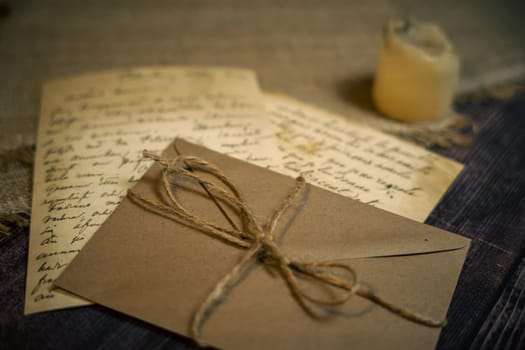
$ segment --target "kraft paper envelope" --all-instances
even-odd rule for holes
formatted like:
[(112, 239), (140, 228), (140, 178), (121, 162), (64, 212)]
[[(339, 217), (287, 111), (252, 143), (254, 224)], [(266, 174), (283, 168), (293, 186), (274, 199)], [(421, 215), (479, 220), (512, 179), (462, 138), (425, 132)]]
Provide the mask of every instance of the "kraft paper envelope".
[[(57, 280), (56, 285), (92, 301), (180, 334), (187, 335), (192, 316), (218, 280), (230, 271), (244, 251), (199, 231), (154, 213), (125, 198), (120, 205)], [(436, 319), (444, 319), (469, 246), (469, 239), (407, 219), (312, 186), (308, 185), (295, 204), (279, 221), (277, 242), (289, 256), (309, 261), (332, 260), (348, 264), (357, 271), (361, 283), (392, 303)], [(279, 274), (257, 263), (245, 273), (208, 317), (202, 328), (202, 341), (217, 347), (228, 349), (406, 349), (427, 349), (435, 346), (440, 330), (412, 323), (354, 294), (342, 308), (326, 310), (330, 317), (322, 320), (312, 318), (299, 306)], [(220, 167), (240, 190), (260, 221), (264, 223), (294, 185), (293, 179), (217, 153), (178, 139), (177, 146), (182, 154), (200, 157)], [(198, 215), (227, 227), (228, 221), (199, 186), (187, 181), (176, 186), (176, 195), (184, 206)], [(146, 198), (167, 203), (162, 191), (161, 168), (156, 163), (133, 189)], [(312, 282), (314, 293), (328, 294), (333, 292)], [(167, 157), (175, 157), (174, 149), (171, 145), (166, 151)]]

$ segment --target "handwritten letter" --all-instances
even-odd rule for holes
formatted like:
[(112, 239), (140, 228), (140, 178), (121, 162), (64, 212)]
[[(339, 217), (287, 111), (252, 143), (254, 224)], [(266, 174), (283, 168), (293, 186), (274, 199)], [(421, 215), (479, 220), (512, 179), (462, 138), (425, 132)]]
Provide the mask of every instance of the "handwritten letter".
[(275, 170), (293, 176), (302, 174), (308, 182), (357, 200), (418, 221), (424, 221), (444, 193), (461, 170), (461, 164), (367, 127), (353, 123), (341, 117), (283, 96), (267, 94), (266, 106), (271, 119), (277, 128), (277, 137), (281, 150), (285, 153), (280, 164), (269, 165)]
[(216, 150), (254, 163), (265, 164), (278, 154), (270, 124), (263, 116), (263, 101), (253, 72), (244, 70), (196, 68), (145, 68), (82, 76), (52, 82), (44, 86), (35, 163), (33, 202), (27, 280), (25, 312), (29, 313), (87, 304), (84, 300), (51, 289), (53, 281), (75, 256), (90, 237), (117, 206), (129, 187), (141, 177), (151, 164), (142, 158), (141, 151), (147, 149), (160, 152), (178, 135)]
[[(25, 314), (87, 304), (84, 300), (52, 288), (52, 283), (120, 202), (129, 187), (141, 177), (152, 163), (142, 158), (141, 151), (145, 149), (160, 152), (177, 136), (199, 143), (223, 153), (293, 176), (302, 174), (309, 182), (324, 188), (415, 220), (423, 221), (462, 168), (460, 164), (377, 131), (350, 122), (340, 117), (282, 96), (268, 95), (265, 99), (260, 95), (255, 76), (251, 71), (232, 69), (216, 69), (193, 67), (180, 68), (153, 67), (80, 76), (49, 83), (44, 87), (35, 161), (33, 201), (26, 293)], [(268, 110), (265, 116), (263, 102)]]

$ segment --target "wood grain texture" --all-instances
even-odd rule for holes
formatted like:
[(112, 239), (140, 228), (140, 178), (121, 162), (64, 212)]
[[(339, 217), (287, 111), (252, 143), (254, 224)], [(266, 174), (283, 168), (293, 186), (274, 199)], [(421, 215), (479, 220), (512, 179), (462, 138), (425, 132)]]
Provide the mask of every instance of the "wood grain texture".
[(519, 262), (513, 268), (510, 274), (503, 290), (482, 326), (478, 335), (474, 340), (472, 347), (480, 349), (521, 349), (525, 344), (525, 260), (522, 256)]
[[(525, 131), (525, 95), (506, 102), (485, 100), (461, 106), (462, 110), (473, 115), (477, 126), (481, 129), (474, 145), (469, 148), (455, 148), (442, 152), (466, 163), (466, 168), (429, 217), (426, 223), (470, 237), (472, 244), (448, 314), (448, 325), (442, 332), (437, 349), (525, 349), (524, 329), (525, 325), (525, 213), (525, 139), (521, 138)], [(195, 347), (189, 340), (98, 306), (94, 306), (23, 316), (24, 286), (26, 267), (28, 232), (19, 232), (0, 237), (0, 342), (14, 348), (64, 349), (77, 348), (122, 349), (187, 349)]]
[[(46, 1), (15, 0), (5, 2), (10, 10), (0, 10), (0, 142), (14, 147), (34, 141), (41, 83), (48, 79), (95, 70), (154, 64), (203, 64), (246, 66), (258, 70), (263, 87), (281, 91), (344, 114), (351, 112), (355, 87), (363, 84), (375, 65), (376, 47), (383, 21), (390, 16), (412, 13), (423, 19), (434, 19), (442, 25), (462, 56), (464, 89), (520, 76), (525, 59), (523, 1), (450, 1), (429, 3), (408, 1), (293, 1), (198, 1)], [(448, 314), (449, 325), (442, 331), (438, 349), (525, 349), (525, 262), (525, 95), (506, 102), (494, 100), (474, 101), (458, 107), (473, 119), (479, 132), (472, 147), (437, 150), (466, 164), (466, 168), (430, 216), (426, 223), (473, 238), (473, 243)], [(23, 316), (23, 302), (27, 255), (27, 231), (0, 237), (0, 347), (52, 349), (92, 348), (109, 349), (186, 349), (194, 347), (188, 340), (96, 306)]]
[[(525, 140), (523, 136), (525, 129), (525, 121), (522, 117), (525, 112), (525, 97), (521, 96), (509, 102), (485, 101), (464, 107), (464, 111), (473, 115), (480, 131), (473, 147), (442, 152), (466, 163), (466, 168), (430, 216), (427, 223), (464, 235), (473, 240), (448, 316), (450, 322), (443, 332), (438, 345), (439, 349), (453, 349), (478, 348), (491, 338), (503, 336), (504, 327), (522, 336), (523, 326), (520, 316), (504, 317), (510, 307), (519, 315), (523, 310), (525, 300), (519, 267), (525, 253), (525, 172)], [(492, 344), (486, 348), (508, 349), (509, 339)], [(525, 347), (524, 339), (517, 336), (511, 348)], [(514, 296), (513, 305), (504, 305), (508, 294)]]

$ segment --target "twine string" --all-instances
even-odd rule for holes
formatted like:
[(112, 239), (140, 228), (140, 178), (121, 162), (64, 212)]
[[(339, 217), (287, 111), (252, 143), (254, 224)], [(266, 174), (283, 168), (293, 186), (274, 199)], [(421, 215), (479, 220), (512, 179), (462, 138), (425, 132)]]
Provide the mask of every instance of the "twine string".
[[(207, 316), (211, 310), (225, 295), (229, 288), (237, 282), (247, 268), (257, 261), (279, 273), (299, 305), (311, 316), (317, 319), (323, 319), (327, 313), (322, 313), (314, 306), (337, 306), (343, 304), (354, 294), (366, 299), (405, 319), (429, 327), (444, 327), (445, 321), (433, 319), (396, 305), (378, 296), (369, 289), (359, 284), (357, 273), (351, 266), (335, 261), (303, 262), (287, 257), (275, 242), (275, 231), (281, 218), (296, 201), (298, 196), (305, 187), (304, 177), (298, 177), (294, 186), (275, 210), (264, 227), (258, 222), (253, 212), (246, 204), (239, 190), (219, 168), (200, 158), (180, 155), (170, 160), (145, 150), (142, 156), (155, 160), (162, 168), (163, 190), (169, 199), (169, 205), (150, 200), (133, 190), (128, 190), (128, 197), (135, 203), (148, 210), (178, 222), (186, 224), (245, 251), (234, 267), (218, 281), (193, 315), (189, 331), (191, 337), (200, 342), (201, 330)], [(235, 211), (241, 220), (242, 228), (226, 228), (195, 215), (183, 207), (174, 194), (173, 189), (176, 185), (175, 176), (189, 178), (200, 183), (210, 195), (221, 199)], [(343, 295), (325, 300), (311, 295), (299, 284), (299, 280), (314, 280), (343, 291)], [(220, 187), (203, 177), (200, 173), (211, 175), (224, 184), (226, 188)], [(337, 274), (337, 270), (345, 273), (347, 277)]]

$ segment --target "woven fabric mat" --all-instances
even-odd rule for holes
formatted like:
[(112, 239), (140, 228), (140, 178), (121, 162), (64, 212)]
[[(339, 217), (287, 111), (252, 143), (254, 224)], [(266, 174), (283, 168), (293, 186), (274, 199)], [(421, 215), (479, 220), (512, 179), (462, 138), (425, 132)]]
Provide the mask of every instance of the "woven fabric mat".
[(2, 200), (0, 203), (0, 213), (5, 214), (23, 213), (28, 214), (30, 213), (31, 194), (31, 169), (27, 166), (17, 164), (12, 166), (6, 172), (2, 172), (2, 177), (0, 189), (0, 197)]
[[(386, 131), (411, 138), (423, 129), (419, 126), (410, 127), (381, 119), (371, 108), (369, 93), (383, 23), (390, 17), (410, 15), (439, 23), (454, 44), (462, 60), (461, 93), (479, 92), (483, 87), (525, 78), (525, 28), (523, 0), (453, 0), (429, 2), (400, 0), (357, 1), (341, 0), (174, 1), (60, 0), (0, 0), (0, 147), (11, 149), (34, 144), (42, 81), (98, 70), (145, 65), (174, 64), (243, 66), (257, 70), (263, 88), (291, 95)], [(524, 348), (525, 302), (524, 228), (523, 143), (525, 102), (521, 101), (508, 103), (485, 102), (462, 109), (481, 130), (475, 143), (469, 148), (450, 148), (439, 152), (468, 164), (465, 171), (434, 211), (427, 223), (473, 238), (473, 243), (449, 313), (449, 326), (443, 330), (438, 349), (512, 349)], [(8, 236), (0, 234), (2, 287), (0, 293), (0, 343), (9, 348), (71, 349), (84, 348), (138, 349), (193, 348), (186, 340), (97, 306), (23, 317), (23, 309), (28, 233), (26, 228)], [(31, 196), (31, 168), (14, 159), (7, 172), (0, 172), (0, 214), (17, 215), (11, 224), (24, 226)], [(441, 125), (428, 125), (431, 130), (443, 130)]]
[[(450, 118), (434, 123), (409, 126), (384, 119), (376, 114), (370, 99), (370, 88), (383, 25), (388, 18), (408, 15), (439, 23), (454, 44), (462, 61), (461, 92), (479, 91), (482, 87), (525, 77), (525, 46), (520, 44), (525, 36), (525, 22), (522, 17), (525, 1), (451, 1), (427, 2), (400, 0), (358, 1), (257, 0), (205, 1), (131, 1), (101, 0), (79, 1), (0, 0), (0, 147), (11, 149), (34, 144), (38, 115), (41, 84), (47, 80), (92, 71), (146, 65), (219, 65), (248, 67), (257, 71), (263, 88), (291, 95), (383, 130), (428, 145), (460, 136), (455, 132), (459, 118)], [(1, 213), (27, 212), (30, 187), (29, 179), (17, 173), (26, 171), (16, 166), (0, 177)]]
[[(263, 88), (291, 95), (390, 132), (410, 134), (412, 127), (384, 120), (375, 113), (370, 104), (369, 87), (375, 67), (382, 25), (390, 17), (410, 16), (439, 23), (454, 44), (462, 60), (461, 91), (473, 91), (480, 87), (525, 77), (525, 47), (522, 43), (525, 36), (525, 2), (489, 0), (476, 1), (454, 0), (428, 2), (400, 0), (356, 1), (280, 0), (182, 1), (98, 0), (82, 1), (60, 0), (0, 0), (3, 4), (0, 19), (0, 144), (14, 147), (24, 144), (33, 144), (38, 115), (40, 88), (43, 81), (69, 75), (105, 69), (161, 64), (221, 65), (248, 67), (256, 70), (260, 77)], [(433, 130), (442, 126), (424, 126)]]
[[(437, 349), (470, 349), (493, 350), (525, 349), (525, 234), (525, 172), (525, 117), (525, 94), (508, 100), (485, 99), (458, 105), (459, 110), (470, 115), (480, 130), (471, 146), (440, 149), (440, 153), (467, 164), (464, 170), (431, 214), (425, 223), (471, 238), (472, 243), (447, 316), (448, 324), (442, 331)], [(198, 349), (186, 339), (100, 306), (92, 306), (23, 316), (27, 254), (28, 229), (21, 229), (0, 237), (0, 344), (7, 349), (153, 349)]]

